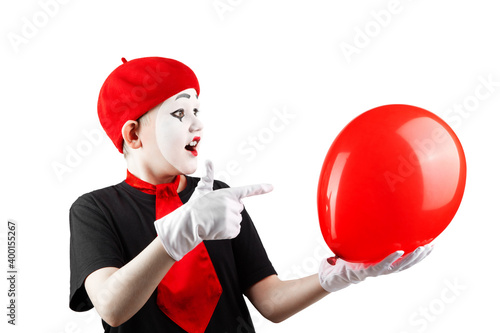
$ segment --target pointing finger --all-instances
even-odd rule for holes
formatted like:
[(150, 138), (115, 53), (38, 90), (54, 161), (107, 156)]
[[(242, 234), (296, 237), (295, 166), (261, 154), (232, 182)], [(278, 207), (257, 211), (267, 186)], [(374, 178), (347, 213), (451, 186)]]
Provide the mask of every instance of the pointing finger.
[(237, 187), (226, 189), (230, 191), (240, 199), (251, 196), (264, 194), (272, 191), (273, 190), (273, 186), (269, 184), (258, 184), (254, 185), (250, 185), (248, 186)]

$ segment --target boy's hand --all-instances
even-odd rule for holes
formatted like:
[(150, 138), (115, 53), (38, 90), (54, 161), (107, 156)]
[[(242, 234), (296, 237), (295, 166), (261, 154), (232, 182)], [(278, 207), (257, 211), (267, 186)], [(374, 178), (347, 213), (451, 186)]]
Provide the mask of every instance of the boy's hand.
[(345, 288), (351, 284), (355, 284), (364, 280), (368, 277), (373, 277), (398, 272), (406, 269), (416, 264), (426, 257), (433, 249), (432, 245), (426, 245), (419, 248), (403, 257), (403, 251), (397, 251), (387, 257), (378, 263), (374, 264), (353, 263), (347, 262), (341, 259), (334, 259), (335, 263), (328, 259), (322, 261), (319, 271), (319, 277), (321, 286), (328, 292), (333, 292)]
[(211, 161), (207, 160), (205, 163), (206, 171), (206, 175), (201, 178), (189, 200), (189, 201), (193, 201), (197, 199), (210, 192), (213, 192), (213, 185), (214, 175), (213, 164)]
[(235, 238), (240, 232), (241, 213), (244, 207), (241, 200), (249, 196), (268, 193), (273, 189), (271, 185), (264, 184), (222, 189), (213, 192), (213, 165), (208, 161), (206, 165), (207, 173), (199, 182), (190, 200), (184, 205), (155, 222), (155, 228), (167, 252), (174, 260), (178, 260), (204, 240), (229, 239)]

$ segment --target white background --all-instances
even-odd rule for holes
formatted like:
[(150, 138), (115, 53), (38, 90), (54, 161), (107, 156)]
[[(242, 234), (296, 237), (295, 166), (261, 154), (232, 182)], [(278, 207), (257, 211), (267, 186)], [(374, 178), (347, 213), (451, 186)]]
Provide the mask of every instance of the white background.
[[(78, 315), (68, 309), (69, 275), (69, 243), (68, 210), (73, 201), (83, 193), (120, 182), (125, 177), (125, 162), (101, 130), (96, 113), (97, 95), (104, 78), (126, 58), (161, 56), (181, 60), (196, 72), (201, 84), (201, 100), (205, 134), (200, 160), (211, 158), (221, 177), (233, 186), (259, 182), (273, 183), (275, 191), (265, 197), (249, 198), (246, 203), (272, 261), (283, 279), (315, 274), (320, 258), (327, 255), (320, 233), (316, 209), (317, 180), (326, 152), (339, 131), (355, 116), (376, 106), (395, 103), (411, 104), (425, 108), (448, 120), (464, 145), (468, 164), (467, 186), (462, 205), (448, 229), (435, 241), (435, 251), (424, 262), (403, 273), (370, 280), (327, 297), (281, 324), (270, 324), (252, 310), (257, 332), (489, 332), (498, 331), (500, 287), (498, 283), (499, 185), (500, 59), (498, 10), (492, 1), (389, 1), (250, 1), (242, 0), (200, 1), (31, 1), (1, 2), (1, 90), (2, 134), (0, 243), (0, 266), (7, 275), (7, 219), (18, 221), (18, 326), (7, 325), (7, 280), (0, 282), (1, 332), (100, 332), (100, 322), (94, 311)], [(270, 125), (277, 113), (289, 115), (278, 131), (270, 131)], [(259, 150), (244, 154), (236, 148), (249, 146), (254, 137), (260, 138)], [(78, 149), (85, 155), (68, 166), (68, 156)], [(348, 44), (357, 51), (349, 55), (341, 50)], [(62, 174), (53, 166), (67, 165)], [(94, 133), (93, 143), (83, 133)]]

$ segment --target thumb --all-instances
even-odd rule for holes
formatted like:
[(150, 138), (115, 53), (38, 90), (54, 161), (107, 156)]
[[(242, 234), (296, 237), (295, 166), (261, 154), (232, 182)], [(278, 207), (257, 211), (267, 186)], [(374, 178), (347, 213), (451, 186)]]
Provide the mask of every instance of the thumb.
[(240, 199), (251, 196), (264, 194), (272, 191), (273, 190), (273, 186), (269, 184), (257, 184), (255, 185), (251, 185), (239, 187), (229, 188), (227, 189), (239, 199)]
[(210, 160), (206, 160), (205, 165), (206, 169), (205, 176), (202, 177), (198, 183), (195, 192), (201, 195), (203, 195), (209, 192), (213, 191), (214, 172), (213, 168), (213, 164)]

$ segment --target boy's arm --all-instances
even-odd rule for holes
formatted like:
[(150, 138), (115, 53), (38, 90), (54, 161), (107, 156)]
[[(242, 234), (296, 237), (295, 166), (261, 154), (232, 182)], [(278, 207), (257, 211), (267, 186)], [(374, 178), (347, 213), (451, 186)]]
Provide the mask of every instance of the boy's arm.
[(253, 195), (263, 194), (272, 190), (272, 186), (264, 185), (255, 185), (222, 189), (213, 192), (213, 167), (211, 162), (207, 161), (207, 174), (199, 182), (193, 194), (187, 203), (159, 220), (155, 221), (155, 225), (158, 236), (136, 257), (120, 269), (113, 267), (107, 267), (97, 270), (89, 275), (85, 281), (85, 287), (92, 303), (103, 320), (112, 326), (118, 326), (125, 322), (141, 309), (174, 263), (204, 240), (231, 239), (237, 236), (240, 231), (241, 213), (243, 209), (242, 198)]
[(287, 281), (281, 281), (275, 274), (264, 279), (250, 287), (245, 294), (261, 314), (266, 318), (274, 322), (279, 322), (284, 320), (319, 300), (330, 293), (360, 282), (367, 278), (390, 274), (404, 270), (416, 264), (425, 258), (432, 250), (432, 245), (425, 245), (402, 257), (404, 251), (397, 251), (378, 263), (372, 264), (353, 264), (340, 259), (332, 260), (327, 258), (322, 262), (318, 274), (299, 279)]
[(149, 298), (168, 271), (175, 262), (166, 252), (161, 242), (158, 237), (132, 260), (120, 269), (113, 267), (106, 267), (98, 270), (90, 274), (85, 281), (85, 287), (90, 299), (92, 303), (103, 320), (110, 325), (114, 327), (121, 325), (139, 311)]
[(267, 319), (275, 323), (281, 322), (286, 319), (316, 302), (330, 293), (324, 290), (319, 283), (318, 273), (310, 276), (294, 280), (283, 281), (279, 279), (277, 275), (272, 275), (267, 277), (250, 287), (245, 294), (261, 314)]

